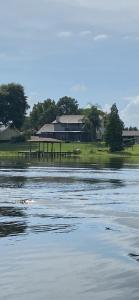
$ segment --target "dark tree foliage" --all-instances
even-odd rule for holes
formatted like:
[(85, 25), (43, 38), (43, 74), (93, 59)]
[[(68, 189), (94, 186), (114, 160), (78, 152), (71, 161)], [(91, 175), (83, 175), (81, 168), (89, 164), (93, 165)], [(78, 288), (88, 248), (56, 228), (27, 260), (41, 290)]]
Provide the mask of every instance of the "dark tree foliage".
[(55, 120), (56, 116), (56, 105), (54, 100), (48, 99), (43, 102), (39, 102), (33, 106), (32, 112), (30, 114), (30, 122), (32, 127), (37, 130), (43, 125), (46, 123), (50, 123)]
[(118, 110), (116, 104), (113, 104), (111, 108), (111, 111), (109, 115), (108, 113), (106, 126), (105, 139), (106, 143), (109, 147), (111, 152), (119, 151), (123, 149), (123, 141), (122, 134), (124, 126), (124, 124), (120, 118), (118, 112)]
[(128, 130), (131, 131), (137, 131), (138, 129), (139, 128), (135, 127), (130, 126)]
[(23, 86), (19, 84), (11, 83), (9, 84), (1, 85), (0, 88), (0, 122), (4, 124), (5, 125), (9, 124), (13, 124), (15, 127), (20, 128), (22, 125), (24, 121), (27, 109), (29, 108), (29, 106), (27, 102), (27, 98), (25, 95)]
[(79, 112), (78, 108), (79, 104), (78, 104), (77, 100), (76, 100), (73, 98), (65, 96), (65, 97), (60, 98), (57, 103), (56, 108), (57, 106), (57, 115), (71, 115), (78, 114)]
[(96, 140), (97, 136), (97, 130), (100, 128), (101, 124), (100, 116), (102, 113), (96, 106), (92, 106), (91, 108), (84, 110), (85, 115), (84, 120), (84, 133), (85, 131), (88, 135), (89, 139), (94, 140)]

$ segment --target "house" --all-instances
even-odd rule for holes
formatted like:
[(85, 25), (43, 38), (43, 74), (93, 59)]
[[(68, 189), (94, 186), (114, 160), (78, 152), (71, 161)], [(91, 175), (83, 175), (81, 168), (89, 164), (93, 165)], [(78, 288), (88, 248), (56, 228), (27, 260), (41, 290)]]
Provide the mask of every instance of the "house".
[(124, 130), (122, 136), (123, 134), (123, 142), (128, 144), (128, 142), (137, 143), (139, 143), (139, 130), (130, 130), (132, 131), (128, 130)]
[[(46, 124), (40, 128), (40, 129), (37, 133), (37, 135), (43, 137), (47, 137), (54, 138), (67, 141), (89, 141), (89, 137), (88, 137), (87, 133), (85, 133), (83, 129), (84, 125), (84, 115), (64, 115), (60, 116), (57, 116), (55, 121), (54, 121), (50, 124)], [(104, 134), (104, 123), (102, 119), (101, 121), (102, 125), (100, 129), (97, 133), (97, 138), (101, 140)]]
[(0, 142), (9, 141), (13, 138), (19, 136), (20, 134), (20, 132), (14, 127), (10, 125), (8, 125), (6, 126), (1, 124), (0, 127)]

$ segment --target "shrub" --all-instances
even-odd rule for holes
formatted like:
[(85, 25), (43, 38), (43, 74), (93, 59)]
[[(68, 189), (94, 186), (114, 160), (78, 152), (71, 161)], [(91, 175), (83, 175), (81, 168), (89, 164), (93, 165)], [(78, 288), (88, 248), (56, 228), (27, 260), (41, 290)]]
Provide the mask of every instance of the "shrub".
[(10, 142), (13, 143), (18, 143), (25, 142), (26, 139), (24, 135), (20, 135), (16, 137), (13, 137)]
[(74, 149), (73, 152), (75, 154), (81, 154), (81, 150), (77, 148), (78, 149)]

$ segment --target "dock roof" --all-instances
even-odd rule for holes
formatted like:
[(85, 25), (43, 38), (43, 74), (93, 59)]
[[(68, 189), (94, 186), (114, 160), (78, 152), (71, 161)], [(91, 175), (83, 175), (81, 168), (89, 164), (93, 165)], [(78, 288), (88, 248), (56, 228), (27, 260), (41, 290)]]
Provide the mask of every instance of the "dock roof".
[(31, 136), (31, 139), (28, 140), (28, 142), (39, 142), (54, 143), (60, 143), (64, 142), (64, 141), (52, 138), (48, 138), (36, 136)]

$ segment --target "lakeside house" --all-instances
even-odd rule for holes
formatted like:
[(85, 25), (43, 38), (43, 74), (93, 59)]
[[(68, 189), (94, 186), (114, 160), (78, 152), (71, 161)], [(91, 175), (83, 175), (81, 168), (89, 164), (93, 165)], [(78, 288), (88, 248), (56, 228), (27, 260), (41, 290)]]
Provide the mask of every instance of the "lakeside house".
[(139, 144), (139, 130), (124, 130), (123, 133), (123, 141), (126, 143), (131, 142)]
[[(51, 122), (53, 123), (43, 125), (37, 133), (38, 136), (43, 137), (55, 138), (56, 139), (68, 141), (89, 141), (89, 136), (84, 131), (84, 115), (60, 115), (62, 116), (57, 116), (55, 121)], [(101, 126), (100, 128), (97, 132), (97, 138), (98, 140), (102, 140), (104, 135), (104, 122), (102, 118), (101, 119)]]
[(10, 141), (12, 138), (17, 137), (20, 135), (20, 132), (14, 127), (10, 125), (8, 125), (6, 126), (1, 124), (0, 127), (0, 142), (3, 142)]

